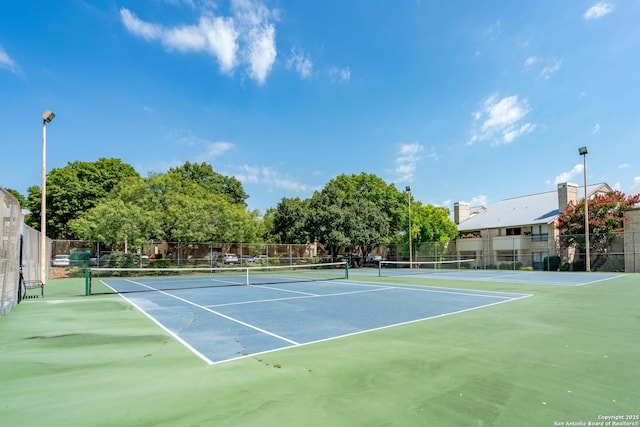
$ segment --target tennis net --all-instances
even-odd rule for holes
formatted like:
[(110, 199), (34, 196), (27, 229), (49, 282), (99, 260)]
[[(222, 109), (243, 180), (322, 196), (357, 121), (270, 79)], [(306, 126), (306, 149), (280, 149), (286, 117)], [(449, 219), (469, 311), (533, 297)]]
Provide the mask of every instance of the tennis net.
[(419, 275), (457, 270), (475, 270), (477, 266), (476, 259), (463, 259), (459, 260), (433, 261), (414, 262), (404, 261), (379, 261), (379, 276), (406, 275), (415, 274)]
[(336, 262), (286, 266), (221, 267), (217, 268), (103, 268), (97, 267), (87, 269), (85, 279), (86, 295), (112, 293), (127, 293), (151, 291), (164, 291), (215, 287), (261, 285), (342, 279), (348, 278), (348, 268), (346, 262)]

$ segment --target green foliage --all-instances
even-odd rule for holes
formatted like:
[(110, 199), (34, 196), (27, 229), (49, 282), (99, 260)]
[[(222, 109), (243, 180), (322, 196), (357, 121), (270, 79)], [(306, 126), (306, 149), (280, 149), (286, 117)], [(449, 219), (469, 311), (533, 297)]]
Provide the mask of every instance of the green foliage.
[[(411, 209), (411, 238), (413, 244), (424, 242), (436, 242), (438, 246), (433, 249), (439, 253), (444, 253), (444, 248), (446, 243), (456, 238), (458, 234), (457, 225), (449, 218), (450, 214), (449, 209), (442, 207), (436, 207), (430, 204), (424, 206), (420, 201), (412, 202)], [(403, 222), (408, 230), (408, 210), (406, 218)], [(408, 244), (408, 237), (406, 234), (402, 240)]]
[(100, 262), (100, 267), (119, 268), (129, 268), (136, 267), (136, 259), (135, 255), (130, 253), (126, 253), (122, 251), (114, 251), (109, 254), (101, 257)]
[(118, 245), (128, 244), (138, 248), (151, 239), (173, 241), (259, 241), (265, 232), (257, 212), (248, 212), (242, 198), (247, 196), (234, 185), (239, 182), (229, 179), (224, 179), (205, 164), (198, 166), (187, 162), (184, 167), (172, 169), (167, 174), (152, 174), (149, 178), (130, 177), (123, 179), (108, 198), (103, 200), (90, 211), (71, 223), (72, 229), (83, 238), (99, 240), (109, 244)]
[(360, 247), (363, 252), (368, 252), (371, 247), (391, 242), (395, 233), (399, 230), (402, 207), (402, 194), (397, 191), (393, 185), (388, 185), (381, 179), (373, 175), (363, 173), (359, 175), (342, 175), (332, 180), (320, 191), (316, 191), (309, 202), (309, 214), (306, 228), (310, 236), (315, 238), (327, 248), (331, 254), (335, 254), (342, 247), (351, 248)]
[[(68, 163), (66, 167), (50, 170), (47, 179), (47, 213), (47, 235), (52, 238), (65, 239), (75, 239), (79, 237), (70, 226), (70, 221), (77, 218), (95, 206), (103, 199), (124, 179), (128, 177), (140, 177), (132, 166), (122, 163), (120, 159), (112, 159), (102, 158), (95, 162), (83, 162), (77, 161)], [(27, 207), (31, 212), (33, 218), (39, 218), (41, 206), (41, 190), (36, 187), (30, 187), (27, 202)], [(29, 224), (39, 229), (39, 224), (35, 220)]]
[[(613, 239), (615, 234), (623, 230), (625, 218), (624, 214), (627, 209), (640, 202), (640, 194), (632, 196), (626, 196), (617, 190), (604, 194), (596, 194), (588, 199), (588, 222), (590, 242), (590, 248), (599, 254), (607, 251)], [(585, 212), (584, 201), (575, 204), (570, 203), (561, 214), (558, 219), (558, 225), (564, 244), (581, 249), (585, 249)]]
[(171, 260), (167, 258), (164, 258), (160, 259), (151, 259), (149, 262), (149, 268), (169, 268), (171, 264)]
[(309, 214), (309, 202), (300, 200), (299, 198), (283, 198), (274, 211), (269, 212), (269, 217), (273, 219), (271, 223), (271, 234), (275, 242), (282, 243), (305, 243), (309, 242), (309, 234), (306, 227)]
[[(401, 233), (408, 228), (408, 195), (397, 190), (393, 184), (389, 185), (375, 175), (362, 173), (358, 175), (341, 175), (329, 181), (323, 189), (315, 192), (310, 199), (282, 199), (276, 209), (267, 212), (269, 236), (282, 243), (304, 243), (316, 240), (325, 246), (329, 253), (335, 256), (341, 248), (351, 251), (360, 250), (363, 254), (371, 251), (375, 246), (393, 243), (406, 243), (409, 235)], [(447, 209), (414, 202), (412, 207), (411, 224), (412, 239), (416, 242), (440, 242), (442, 246), (457, 236), (457, 227), (449, 218), (449, 213)]]
[(501, 270), (518, 270), (522, 269), (522, 263), (520, 262), (503, 262), (498, 265), (498, 269)]
[(236, 178), (225, 176), (214, 171), (211, 165), (203, 162), (200, 165), (186, 161), (182, 166), (169, 169), (168, 174), (175, 174), (179, 176), (181, 180), (190, 181), (205, 189), (209, 193), (222, 195), (232, 204), (241, 204), (246, 206), (245, 200), (249, 197), (244, 191), (241, 183)]
[(157, 235), (162, 233), (159, 222), (154, 220), (154, 215), (149, 215), (138, 205), (124, 202), (120, 199), (105, 199), (92, 209), (83, 214), (80, 218), (71, 220), (69, 226), (80, 238), (88, 240), (98, 240), (108, 244), (129, 244), (135, 247), (140, 247), (150, 239)]

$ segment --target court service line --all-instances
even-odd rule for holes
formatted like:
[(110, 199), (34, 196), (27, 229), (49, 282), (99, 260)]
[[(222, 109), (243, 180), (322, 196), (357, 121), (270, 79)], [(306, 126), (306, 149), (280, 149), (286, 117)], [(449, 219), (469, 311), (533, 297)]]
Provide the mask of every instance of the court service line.
[(500, 279), (517, 277), (522, 276), (527, 274), (531, 274), (533, 273), (528, 273), (524, 274), (519, 272), (515, 272), (515, 273), (502, 274), (489, 276), (490, 277), (479, 277), (478, 279), (474, 279), (474, 280), (485, 281), (490, 281), (496, 279)]
[[(468, 308), (434, 315), (406, 321), (358, 331), (353, 332), (306, 342), (299, 344), (299, 346), (305, 346), (334, 340), (357, 335), (388, 329), (420, 322), (449, 316), (486, 308), (530, 297), (533, 295), (526, 295), (520, 294), (522, 295), (508, 300), (504, 300)], [(251, 354), (255, 356), (274, 352), (284, 349), (282, 348), (278, 349), (274, 349)], [(219, 363), (228, 362), (226, 361), (221, 361)]]
[[(515, 297), (528, 296), (533, 296), (530, 294), (515, 293), (491, 291), (475, 291), (463, 289), (444, 288), (428, 287), (420, 285), (399, 285), (389, 284), (387, 288), (391, 289), (423, 292), (442, 293), (467, 296), (474, 296), (492, 298), (511, 299)], [(368, 286), (368, 282), (353, 282), (348, 285), (361, 286)], [(374, 286), (385, 286), (383, 285), (371, 285)]]
[[(259, 300), (235, 302), (231, 303), (217, 304), (206, 306), (209, 307), (219, 307), (254, 304), (257, 303), (272, 302), (303, 299), (322, 298), (355, 294), (397, 289), (392, 287), (387, 287), (385, 288), (381, 288), (365, 290), (354, 291), (324, 294), (309, 294), (301, 296), (290, 297), (272, 298), (263, 299)], [(277, 290), (282, 290), (282, 289), (260, 286), (265, 288)], [(255, 284), (254, 287), (258, 287)]]
[(624, 276), (626, 276), (626, 274), (621, 274), (615, 276), (603, 278), (602, 279), (594, 280), (587, 282), (580, 283), (575, 286), (582, 286), (600, 282), (606, 281), (618, 278)]
[[(289, 343), (295, 345), (299, 345), (300, 343), (271, 332), (248, 323), (224, 314), (206, 307), (165, 291), (158, 290), (156, 291), (160, 293), (193, 306), (209, 312), (216, 315), (236, 323), (257, 331), (281, 340)], [(151, 287), (139, 282), (128, 280), (126, 280), (132, 283), (140, 285), (146, 287), (150, 289), (155, 289)]]

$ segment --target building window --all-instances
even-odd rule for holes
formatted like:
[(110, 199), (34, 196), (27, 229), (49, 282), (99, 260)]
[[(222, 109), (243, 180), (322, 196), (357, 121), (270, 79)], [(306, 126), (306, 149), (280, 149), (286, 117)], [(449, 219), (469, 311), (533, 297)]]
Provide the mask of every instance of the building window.
[(516, 236), (521, 235), (521, 228), (517, 227), (519, 228), (507, 228), (506, 231), (506, 235), (509, 236)]
[(542, 224), (540, 225), (536, 225), (532, 226), (532, 241), (547, 241), (548, 239), (548, 225), (546, 224)]
[(533, 257), (533, 266), (534, 270), (543, 270), (544, 268), (544, 259), (550, 256), (548, 252), (534, 252), (532, 253)]
[(498, 262), (512, 262), (517, 261), (517, 255), (512, 251), (496, 251), (496, 257)]

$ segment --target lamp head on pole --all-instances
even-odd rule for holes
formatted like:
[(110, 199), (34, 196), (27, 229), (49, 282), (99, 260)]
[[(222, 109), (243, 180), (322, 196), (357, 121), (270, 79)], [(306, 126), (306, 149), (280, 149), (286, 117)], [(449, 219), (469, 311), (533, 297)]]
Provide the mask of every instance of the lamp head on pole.
[(405, 191), (409, 193), (411, 192), (411, 188), (410, 186), (406, 186), (405, 189)]
[(43, 122), (44, 122), (48, 123), (52, 121), (55, 116), (55, 114), (51, 111), (46, 109), (42, 115)]
[(580, 155), (584, 155), (588, 154), (588, 149), (585, 145), (585, 147), (580, 147), (579, 149), (579, 153)]

